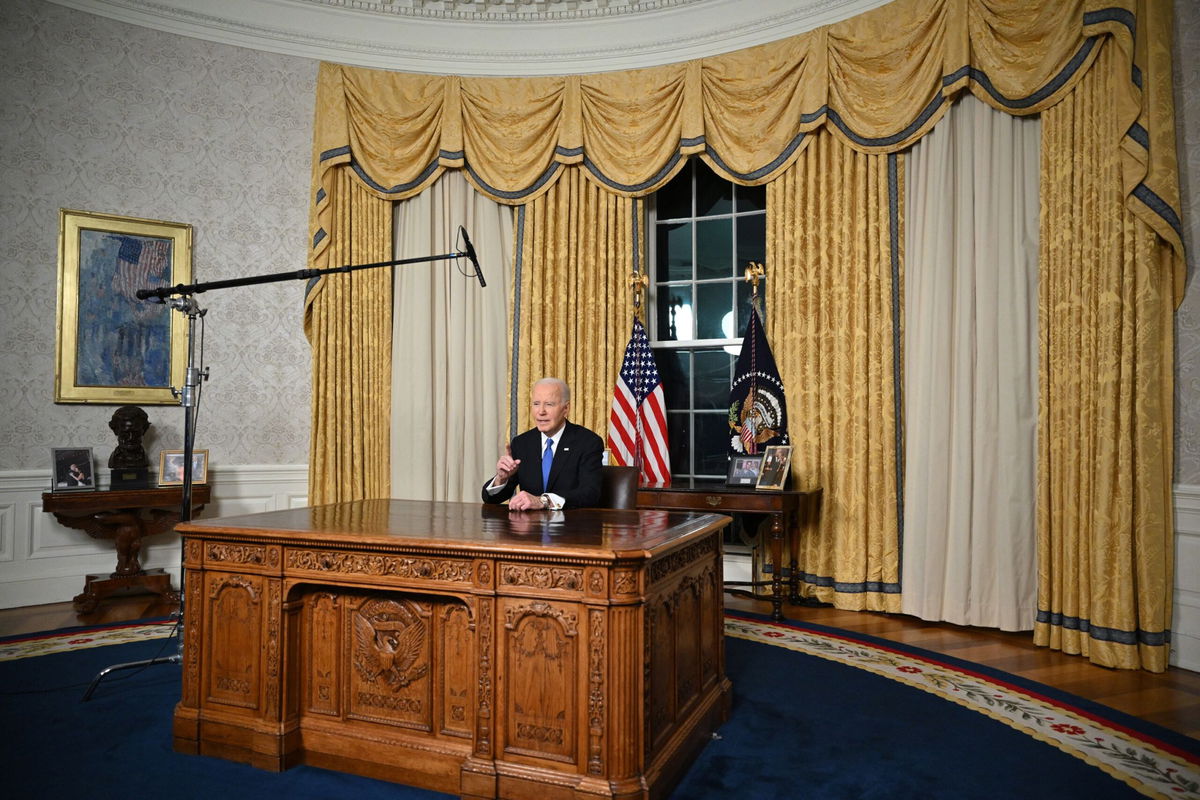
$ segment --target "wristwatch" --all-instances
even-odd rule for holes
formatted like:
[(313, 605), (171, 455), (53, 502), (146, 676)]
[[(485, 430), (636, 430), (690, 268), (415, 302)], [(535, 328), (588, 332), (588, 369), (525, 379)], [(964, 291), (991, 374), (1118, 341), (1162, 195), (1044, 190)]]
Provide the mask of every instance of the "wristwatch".
[(551, 498), (548, 494), (544, 494), (540, 496), (541, 505), (543, 509), (550, 509), (552, 506)]

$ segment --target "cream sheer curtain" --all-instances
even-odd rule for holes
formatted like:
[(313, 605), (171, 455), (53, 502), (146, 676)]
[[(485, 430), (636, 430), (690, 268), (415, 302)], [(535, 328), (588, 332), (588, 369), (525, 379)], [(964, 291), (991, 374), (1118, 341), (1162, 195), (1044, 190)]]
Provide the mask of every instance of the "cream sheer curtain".
[(512, 282), (513, 210), (475, 192), (459, 170), (446, 173), (426, 191), (395, 206), (395, 259), (459, 251), (458, 225), (466, 228), (477, 251), (487, 284), (485, 289), (461, 273), (471, 265), (445, 261), (396, 267), (394, 280), (391, 445), (391, 495), (397, 498), (458, 501), (478, 501), (480, 485), (491, 475), (505, 440), (510, 343), (506, 332)]
[(914, 146), (907, 161), (904, 377), (905, 463), (902, 572), (902, 611), (920, 618), (1008, 630), (1032, 630), (1036, 612), (1036, 535), (1037, 319), (1039, 120), (1013, 117), (965, 96), (927, 137)]

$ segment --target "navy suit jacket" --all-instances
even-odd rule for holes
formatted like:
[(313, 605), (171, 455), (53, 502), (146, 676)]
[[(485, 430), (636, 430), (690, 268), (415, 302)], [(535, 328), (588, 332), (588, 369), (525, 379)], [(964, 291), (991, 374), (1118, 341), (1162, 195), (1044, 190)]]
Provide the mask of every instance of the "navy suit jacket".
[(564, 508), (595, 507), (601, 495), (603, 441), (598, 435), (586, 428), (567, 421), (556, 448), (547, 486), (543, 486), (541, 463), (542, 459), (541, 433), (535, 428), (518, 435), (511, 442), (511, 456), (520, 460), (516, 473), (497, 494), (488, 494), (491, 478), (483, 484), (482, 499), (488, 503), (501, 503), (511, 498), (518, 488), (535, 495), (554, 493), (564, 498)]

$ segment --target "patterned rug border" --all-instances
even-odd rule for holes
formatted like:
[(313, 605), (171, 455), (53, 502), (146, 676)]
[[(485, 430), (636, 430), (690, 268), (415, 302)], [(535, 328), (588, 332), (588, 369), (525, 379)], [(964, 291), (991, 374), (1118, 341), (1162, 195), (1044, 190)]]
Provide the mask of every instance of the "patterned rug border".
[[(1090, 764), (1148, 797), (1200, 799), (1200, 742), (1161, 728), (1173, 740), (1190, 743), (1190, 749), (1107, 717), (1101, 712), (1107, 707), (1031, 681), (940, 654), (844, 630), (805, 623), (777, 622), (750, 614), (726, 612), (725, 635), (772, 646), (777, 646), (864, 670), (926, 692), (985, 715)], [(1128, 717), (1117, 710), (1108, 709), (1114, 717)]]
[(122, 644), (131, 642), (167, 638), (175, 632), (176, 622), (173, 618), (152, 618), (121, 623), (92, 626), (81, 626), (34, 633), (22, 634), (0, 638), (0, 662), (83, 649)]

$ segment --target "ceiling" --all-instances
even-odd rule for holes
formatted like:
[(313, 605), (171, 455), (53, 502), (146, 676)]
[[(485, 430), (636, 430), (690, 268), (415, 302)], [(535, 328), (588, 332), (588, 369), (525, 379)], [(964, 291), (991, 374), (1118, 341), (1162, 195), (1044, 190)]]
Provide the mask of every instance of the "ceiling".
[(440, 74), (477, 75), (538, 75), (597, 72), (673, 63), (762, 44), (851, 17), (890, 0), (48, 0), (56, 4), (138, 25), (216, 42), (355, 65)]

